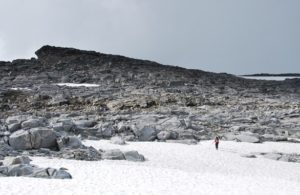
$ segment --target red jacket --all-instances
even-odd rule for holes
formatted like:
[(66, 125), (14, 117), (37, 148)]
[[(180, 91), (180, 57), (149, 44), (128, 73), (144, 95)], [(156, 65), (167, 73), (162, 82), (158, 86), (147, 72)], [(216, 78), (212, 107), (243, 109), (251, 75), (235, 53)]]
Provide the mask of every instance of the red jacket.
[(215, 138), (214, 142), (217, 143), (219, 143), (219, 138)]

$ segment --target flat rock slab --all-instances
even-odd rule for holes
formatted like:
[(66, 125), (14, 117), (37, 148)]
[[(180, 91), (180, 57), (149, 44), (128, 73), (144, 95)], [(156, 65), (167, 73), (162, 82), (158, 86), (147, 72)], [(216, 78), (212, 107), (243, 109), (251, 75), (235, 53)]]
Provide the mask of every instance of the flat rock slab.
[(41, 168), (35, 165), (31, 165), (30, 163), (31, 159), (26, 156), (20, 156), (16, 157), (8, 157), (4, 159), (4, 165), (0, 167), (0, 177), (4, 177), (17, 176), (17, 177), (22, 176), (40, 178), (66, 179), (70, 179), (72, 178), (71, 174), (67, 172), (65, 168), (56, 169), (52, 168)]

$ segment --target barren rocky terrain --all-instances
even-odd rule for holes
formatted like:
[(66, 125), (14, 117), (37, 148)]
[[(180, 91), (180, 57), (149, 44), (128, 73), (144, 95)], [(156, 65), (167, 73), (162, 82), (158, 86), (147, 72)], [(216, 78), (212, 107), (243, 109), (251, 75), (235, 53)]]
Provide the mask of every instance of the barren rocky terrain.
[[(162, 65), (155, 62), (99, 53), (92, 51), (84, 51), (71, 48), (44, 46), (36, 52), (37, 58), (15, 60), (11, 62), (0, 62), (0, 132), (1, 146), (0, 157), (22, 154), (26, 150), (33, 155), (50, 155), (63, 158), (96, 160), (102, 158), (115, 159), (126, 159), (126, 155), (119, 151), (99, 151), (82, 145), (80, 139), (109, 139), (116, 144), (122, 144), (128, 141), (161, 141), (194, 144), (202, 140), (207, 140), (219, 135), (224, 140), (234, 140), (243, 142), (258, 143), (266, 141), (274, 141), (297, 142), (300, 137), (300, 79), (288, 79), (284, 81), (267, 81), (246, 79), (224, 73), (220, 74), (171, 66)], [(141, 160), (145, 158), (133, 150), (134, 160)]]

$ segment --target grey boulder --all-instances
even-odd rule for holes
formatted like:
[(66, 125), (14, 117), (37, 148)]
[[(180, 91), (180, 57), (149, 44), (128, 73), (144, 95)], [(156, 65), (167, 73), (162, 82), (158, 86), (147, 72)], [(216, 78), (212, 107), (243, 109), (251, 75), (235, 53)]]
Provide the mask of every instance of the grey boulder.
[(134, 132), (136, 136), (137, 136), (139, 141), (151, 141), (155, 140), (156, 136), (157, 136), (156, 129), (154, 127), (146, 126), (141, 129), (137, 129), (139, 128), (134, 129)]
[(81, 141), (78, 137), (72, 136), (68, 136), (70, 137), (61, 137), (57, 139), (57, 143), (60, 150), (62, 150), (66, 148), (73, 149), (77, 149), (82, 147), (83, 145)]
[(65, 169), (60, 168), (60, 169), (54, 172), (52, 176), (52, 178), (57, 179), (72, 179), (72, 178), (71, 174), (64, 170)]
[(57, 146), (56, 140), (57, 136), (56, 132), (50, 129), (44, 128), (35, 128), (28, 131), (22, 130), (17, 131), (10, 135), (9, 140), (9, 145), (13, 148), (17, 150), (37, 149), (42, 148), (56, 148)]
[(45, 123), (46, 119), (44, 118), (38, 118), (34, 119), (30, 119), (23, 122), (22, 121), (21, 127), (24, 129), (29, 129), (38, 127), (42, 127), (46, 126), (46, 121)]
[(142, 162), (145, 161), (145, 157), (137, 152), (138, 151), (126, 151), (128, 152), (124, 152), (125, 159), (129, 161), (138, 161)]
[(23, 150), (32, 149), (31, 139), (31, 135), (27, 132), (29, 131), (21, 130), (19, 130), (10, 135), (9, 140), (9, 145), (14, 149), (19, 150)]
[(30, 132), (31, 138), (32, 148), (36, 149), (43, 148), (57, 148), (57, 144), (56, 140), (57, 136), (56, 132), (50, 129), (44, 128), (33, 128), (35, 129), (31, 129)]
[(60, 122), (54, 123), (52, 124), (52, 128), (56, 131), (63, 131), (68, 132), (75, 126), (73, 122), (69, 119), (65, 119), (67, 120), (61, 120)]
[(71, 149), (67, 149), (63, 150), (63, 151), (60, 157), (66, 159), (82, 160), (91, 161), (96, 161), (101, 160), (101, 153), (94, 148), (93, 147), (89, 147), (87, 148)]
[(8, 131), (10, 132), (14, 132), (20, 129), (21, 129), (21, 127), (20, 123), (12, 123), (14, 124), (9, 124), (8, 127)]
[(29, 164), (17, 164), (13, 165), (7, 166), (7, 174), (5, 175), (10, 176), (27, 176), (33, 173), (34, 171), (34, 166)]
[(125, 157), (123, 153), (118, 149), (114, 149), (110, 150), (106, 150), (103, 154), (102, 152), (102, 159), (113, 160), (125, 160)]

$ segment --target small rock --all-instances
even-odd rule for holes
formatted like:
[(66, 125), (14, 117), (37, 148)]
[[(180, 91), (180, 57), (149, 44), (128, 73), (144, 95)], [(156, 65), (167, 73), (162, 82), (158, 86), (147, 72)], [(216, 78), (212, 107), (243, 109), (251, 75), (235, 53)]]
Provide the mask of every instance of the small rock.
[(243, 154), (239, 156), (242, 156), (240, 157), (251, 158), (256, 158), (256, 155), (252, 154)]

